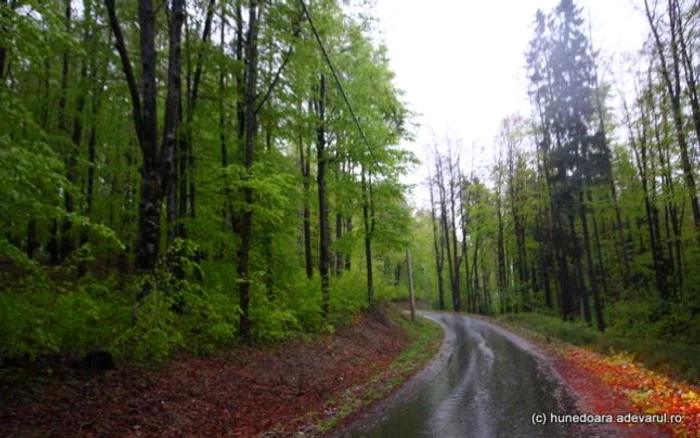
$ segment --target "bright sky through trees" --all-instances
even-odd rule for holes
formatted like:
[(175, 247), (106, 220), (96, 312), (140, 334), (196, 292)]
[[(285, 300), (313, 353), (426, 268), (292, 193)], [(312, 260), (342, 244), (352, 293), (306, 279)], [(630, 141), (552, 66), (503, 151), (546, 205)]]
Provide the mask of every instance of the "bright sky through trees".
[[(376, 10), (383, 39), (389, 48), (391, 65), (396, 74), (396, 83), (405, 93), (405, 98), (411, 108), (420, 113), (418, 120), (421, 125), (415, 140), (408, 147), (421, 158), (425, 157), (424, 144), (432, 142), (433, 131), (441, 138), (448, 128), (454, 136), (461, 137), (465, 153), (470, 156), (462, 163), (467, 167), (471, 162), (472, 143), (477, 143), (477, 151), (483, 148), (479, 158), (475, 158), (475, 165), (490, 163), (493, 157), (493, 141), (503, 116), (508, 113), (519, 112), (529, 116), (530, 110), (527, 94), (524, 53), (532, 36), (532, 25), (537, 9), (550, 10), (558, 3), (553, 0), (530, 0), (498, 2), (471, 2), (448, 0), (435, 0), (430, 2), (398, 0), (377, 0)], [(630, 0), (585, 0), (577, 3), (584, 9), (584, 18), (592, 20), (593, 42), (602, 52), (601, 65), (603, 80), (616, 82), (620, 76), (620, 64), (627, 54), (639, 51), (645, 40), (648, 28), (643, 11), (643, 3)], [(406, 182), (417, 185), (427, 177), (425, 166), (408, 176)], [(427, 198), (424, 190), (414, 190), (415, 200), (422, 204)]]

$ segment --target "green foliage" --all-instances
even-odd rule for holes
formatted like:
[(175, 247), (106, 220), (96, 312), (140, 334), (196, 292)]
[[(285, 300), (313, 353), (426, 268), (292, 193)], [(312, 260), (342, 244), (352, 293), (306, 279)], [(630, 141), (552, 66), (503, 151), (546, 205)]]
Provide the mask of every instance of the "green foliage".
[(366, 282), (366, 277), (359, 271), (354, 271), (336, 279), (332, 284), (334, 292), (331, 296), (330, 305), (330, 314), (328, 319), (330, 324), (336, 325), (348, 323), (351, 317), (363, 310), (367, 309), (367, 291), (365, 286)]
[(562, 320), (561, 318), (531, 313), (506, 314), (501, 318), (507, 322), (513, 322), (524, 325), (548, 336), (551, 336), (576, 345), (582, 346), (595, 344), (601, 337), (600, 333), (588, 326), (583, 321), (568, 322)]
[(0, 352), (8, 356), (17, 356), (28, 353), (32, 358), (42, 354), (55, 353), (79, 354), (84, 352), (109, 346), (120, 330), (128, 326), (129, 307), (126, 301), (109, 292), (109, 288), (114, 286), (114, 282), (109, 280), (102, 283), (92, 280), (85, 280), (75, 286), (76, 290), (68, 290), (39, 278), (26, 278), (20, 283), (15, 283), (0, 296)]
[(117, 350), (117, 357), (127, 358), (127, 354), (136, 361), (149, 361), (158, 362), (165, 359), (174, 352), (177, 347), (184, 345), (184, 339), (182, 333), (177, 330), (175, 316), (172, 310), (175, 300), (163, 291), (156, 289), (143, 299), (135, 313), (135, 324), (122, 333), (114, 342)]
[(611, 322), (609, 331), (611, 336), (634, 338), (650, 337), (654, 339), (685, 343), (692, 345), (700, 345), (700, 338), (697, 330), (692, 329), (700, 327), (698, 318), (694, 318), (691, 310), (686, 306), (673, 306), (665, 311), (663, 309), (663, 303), (656, 296), (644, 300), (636, 299), (625, 300), (611, 305), (607, 313)]
[[(579, 346), (591, 347), (604, 354), (614, 354), (621, 351), (631, 352), (648, 367), (673, 374), (692, 383), (700, 382), (700, 368), (696, 358), (700, 356), (700, 347), (683, 338), (669, 338), (663, 330), (655, 330), (653, 325), (640, 323), (629, 330), (629, 322), (624, 320), (616, 327), (611, 327), (611, 330), (601, 333), (580, 322), (564, 322), (560, 318), (529, 313), (503, 315), (501, 319), (505, 322), (530, 329), (543, 336), (554, 338)], [(654, 311), (646, 309), (650, 304), (639, 303), (628, 311), (622, 306), (613, 312), (624, 312), (628, 315), (645, 315), (651, 317)], [(667, 318), (658, 321), (663, 325)]]
[[(372, 241), (377, 259), (403, 252), (410, 233), (410, 218), (400, 177), (416, 159), (397, 144), (410, 136), (411, 115), (394, 83), (386, 48), (375, 43), (364, 21), (349, 16), (338, 1), (315, 4), (312, 12), (345, 90), (372, 144), (369, 152), (297, 4), (265, 3), (259, 30), (257, 85), (252, 165), (243, 156), (247, 108), (242, 85), (250, 62), (247, 49), (239, 53), (231, 38), (239, 31), (248, 35), (249, 20), (235, 20), (235, 4), (217, 2), (208, 40), (202, 40), (207, 3), (190, 3), (183, 33), (181, 71), (169, 72), (163, 63), (157, 64), (155, 108), (157, 131), (163, 132), (167, 94), (163, 88), (171, 72), (180, 76), (182, 117), (177, 123), (176, 175), (158, 175), (164, 181), (177, 181), (176, 190), (158, 188), (157, 242), (160, 259), (156, 269), (135, 266), (137, 242), (144, 242), (143, 184), (152, 157), (144, 153), (139, 123), (134, 121), (129, 84), (124, 79), (122, 61), (115, 47), (116, 33), (107, 19), (109, 3), (91, 1), (66, 16), (65, 3), (31, 1), (4, 8), (0, 18), (0, 47), (6, 49), (0, 79), (0, 171), (5, 177), (0, 183), (0, 273), (10, 273), (2, 278), (0, 352), (5, 356), (52, 353), (78, 355), (93, 349), (107, 349), (122, 361), (161, 362), (182, 348), (200, 355), (237, 342), (242, 312), (249, 310), (254, 341), (269, 343), (309, 333), (329, 332), (367, 307), (366, 274), (362, 268), (363, 238), (360, 168), (372, 173)], [(329, 315), (322, 315), (318, 261), (317, 131), (319, 118), (313, 107), (320, 73), (328, 80), (326, 126), (328, 162), (327, 200), (331, 210), (332, 253), (352, 262), (350, 271), (333, 266)], [(141, 64), (139, 41), (142, 27), (133, 4), (115, 2), (116, 12), (133, 67)], [(251, 284), (250, 309), (244, 309), (239, 292), (243, 214), (252, 212), (251, 243), (245, 275)], [(305, 277), (302, 209), (308, 209), (313, 278)], [(159, 13), (155, 37), (158, 59), (166, 59), (169, 30)], [(387, 279), (376, 278), (377, 297), (394, 297), (404, 293)], [(167, 203), (162, 195), (176, 193), (175, 204)], [(135, 68), (136, 83), (144, 79), (141, 69)], [(336, 230), (335, 214), (341, 217), (341, 230)], [(309, 170), (300, 172), (301, 155)], [(240, 194), (252, 191), (252, 202)]]

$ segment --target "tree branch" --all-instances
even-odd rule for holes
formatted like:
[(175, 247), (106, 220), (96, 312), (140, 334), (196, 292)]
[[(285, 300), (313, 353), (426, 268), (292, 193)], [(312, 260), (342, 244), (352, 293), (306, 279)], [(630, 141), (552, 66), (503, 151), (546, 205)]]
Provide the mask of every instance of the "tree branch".
[(255, 109), (255, 112), (258, 113), (262, 108), (266, 102), (274, 88), (275, 88), (281, 76), (282, 72), (286, 66), (293, 52), (293, 48), (291, 46), (284, 55), (282, 63), (276, 73), (273, 80)]
[[(195, 68), (195, 72), (191, 94), (189, 97), (188, 118), (188, 122), (191, 122), (194, 115), (196, 105), (203, 67), (204, 49), (203, 47), (199, 52)], [(202, 44), (209, 42), (216, 0), (210, 0), (207, 10), (207, 14), (205, 19), (205, 23), (201, 39)]]
[(115, 46), (120, 56), (122, 67), (132, 99), (132, 110), (137, 135), (141, 141), (141, 124), (142, 118), (140, 98), (136, 81), (134, 76), (133, 69), (126, 47), (123, 34), (116, 15), (115, 6), (115, 0), (105, 0), (105, 5), (107, 9), (109, 18), (110, 25), (116, 39)]

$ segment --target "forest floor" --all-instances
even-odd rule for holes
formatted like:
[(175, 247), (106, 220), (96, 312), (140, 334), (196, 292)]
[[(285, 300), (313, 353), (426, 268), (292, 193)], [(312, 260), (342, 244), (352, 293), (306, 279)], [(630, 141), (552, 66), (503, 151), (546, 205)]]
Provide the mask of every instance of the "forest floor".
[(495, 319), (475, 316), (498, 325), (527, 339), (534, 344), (578, 397), (579, 409), (585, 413), (616, 416), (629, 414), (644, 415), (658, 415), (660, 419), (665, 418), (667, 422), (600, 424), (592, 426), (600, 436), (615, 436), (654, 437), (664, 433), (679, 437), (700, 437), (700, 388), (673, 379), (663, 374), (648, 370), (634, 360), (632, 354), (620, 353), (605, 356), (585, 348), (577, 347), (542, 334), (524, 325), (511, 320)]
[(422, 368), (437, 353), (443, 338), (442, 329), (436, 324), (421, 319), (413, 325), (396, 310), (371, 311), (357, 317), (350, 325), (338, 328), (334, 334), (287, 341), (274, 347), (239, 347), (210, 358), (193, 357), (184, 353), (162, 367), (147, 369), (124, 365), (113, 371), (94, 373), (73, 370), (65, 364), (38, 365), (31, 369), (0, 369), (0, 436), (17, 437), (214, 437), (226, 436), (245, 437), (296, 436), (300, 431), (306, 436), (322, 434), (340, 426), (349, 415), (388, 395), (396, 387)]

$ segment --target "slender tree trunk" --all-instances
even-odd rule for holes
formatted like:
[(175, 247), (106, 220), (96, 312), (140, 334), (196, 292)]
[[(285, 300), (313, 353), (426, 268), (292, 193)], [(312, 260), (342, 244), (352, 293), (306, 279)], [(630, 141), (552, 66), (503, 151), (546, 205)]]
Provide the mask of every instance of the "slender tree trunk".
[(326, 148), (325, 104), (326, 94), (326, 88), (325, 75), (321, 73), (319, 88), (319, 96), (316, 105), (316, 109), (318, 120), (317, 131), (316, 129), (317, 139), (316, 143), (317, 149), (317, 177), (319, 212), (319, 269), (321, 280), (322, 310), (324, 318), (328, 317), (330, 294), (330, 238), (329, 215), (329, 208), (327, 204), (327, 193), (326, 175), (328, 159)]
[(458, 311), (459, 307), (458, 303), (455, 300), (453, 283), (455, 279), (455, 270), (453, 264), (452, 250), (451, 249), (450, 242), (451, 236), (448, 222), (447, 205), (447, 198), (441, 160), (443, 160), (436, 151), (435, 157), (436, 163), (436, 173), (440, 206), (440, 216), (442, 224), (443, 237), (446, 251), (446, 256), (448, 263), (448, 271), (452, 294), (453, 310)]
[(438, 306), (441, 311), (445, 309), (444, 295), (443, 278), (444, 254), (444, 247), (441, 243), (442, 241), (441, 236), (438, 230), (438, 222), (436, 216), (434, 196), (434, 185), (432, 177), (430, 175), (429, 182), (431, 213), (433, 235), (434, 251), (435, 255), (438, 291)]
[[(219, 119), (219, 134), (221, 165), (224, 170), (229, 166), (229, 155), (227, 141), (227, 131), (226, 122), (227, 116), (224, 103), (226, 92), (226, 69), (223, 62), (219, 69), (218, 85), (219, 85), (218, 107)], [(223, 224), (224, 228), (230, 219), (232, 228), (235, 233), (235, 219), (232, 206), (231, 191), (228, 180), (224, 180), (224, 205), (221, 212)], [(225, 4), (221, 3), (221, 26), (219, 38), (220, 47), (222, 51), (222, 55), (225, 54), (224, 47), (225, 47), (226, 23), (226, 9)], [(223, 242), (221, 248), (221, 256), (223, 259)], [(182, 196), (182, 186), (181, 188), (181, 198)], [(182, 210), (180, 214), (185, 214)]]
[[(363, 210), (364, 228), (365, 234), (364, 239), (367, 276), (367, 285), (368, 303), (370, 307), (374, 307), (374, 301), (375, 295), (373, 277), (372, 254), (372, 248), (371, 243), (373, 228), (371, 222), (374, 218), (370, 218), (370, 199), (371, 195), (367, 180), (365, 167), (362, 164), (361, 175), (361, 181), (363, 196)], [(368, 183), (371, 184), (371, 179)]]
[[(217, 0), (209, 0), (207, 7), (201, 39), (202, 47), (198, 53), (190, 89), (190, 74), (189, 49), (188, 53), (188, 81), (187, 105), (184, 135), (178, 135), (178, 143), (181, 149), (178, 155), (179, 167), (179, 199), (178, 216), (182, 218), (188, 215), (194, 219), (196, 215), (195, 201), (196, 197), (196, 186), (194, 178), (194, 172), (195, 156), (193, 148), (193, 138), (192, 131), (203, 71), (205, 51), (204, 45), (209, 42), (212, 31), (212, 24)], [(177, 227), (177, 236), (186, 237), (187, 231), (184, 223), (180, 222)]]
[[(67, 132), (67, 86), (69, 71), (69, 54), (66, 49), (62, 57), (60, 83), (60, 92), (58, 106), (58, 129), (62, 134)], [(61, 246), (64, 242), (59, 230), (58, 220), (54, 219), (50, 228), (51, 238), (50, 246), (52, 263), (57, 263), (63, 261), (63, 250)], [(70, 34), (71, 28), (71, 0), (64, 0), (65, 16), (64, 14), (66, 32)], [(66, 207), (73, 205), (72, 196), (69, 190), (64, 193), (65, 203)], [(65, 244), (70, 245), (67, 239)]]
[(168, 84), (165, 108), (165, 136), (162, 148), (166, 187), (168, 212), (168, 247), (173, 244), (176, 233), (176, 226), (178, 207), (177, 202), (178, 180), (178, 130), (181, 119), (181, 52), (182, 30), (185, 14), (185, 0), (173, 0), (170, 15), (169, 59), (168, 64)]
[(501, 202), (500, 183), (497, 195), (497, 212), (498, 226), (497, 249), (498, 277), (498, 282), (499, 294), (504, 294), (507, 286), (506, 271), (505, 248), (504, 226)]
[(311, 279), (313, 275), (312, 237), (311, 236), (311, 216), (309, 203), (310, 193), (310, 165), (309, 160), (310, 150), (305, 153), (305, 149), (302, 136), (300, 134), (299, 139), (299, 145), (300, 165), (303, 182), (303, 232), (304, 246), (305, 266), (307, 278)]
[[(71, 148), (66, 161), (66, 165), (67, 179), (71, 184), (75, 184), (77, 180), (77, 166), (83, 131), (82, 118), (85, 105), (85, 94), (81, 92), (77, 98), (72, 130), (71, 141), (72, 141)], [(74, 249), (75, 245), (74, 240), (71, 235), (72, 224), (70, 219), (66, 218), (63, 223), (61, 231), (61, 259), (65, 260)], [(65, 209), (68, 214), (75, 212), (75, 201), (70, 192), (66, 192), (65, 197)], [(87, 78), (87, 62), (83, 61), (80, 74), (79, 84), (84, 88)], [(87, 29), (84, 34), (84, 42), (87, 42), (89, 37)]]
[[(345, 225), (346, 235), (351, 233), (353, 229), (352, 216), (353, 215), (351, 215), (347, 217), (345, 221)], [(345, 261), (344, 259), (345, 266), (345, 270), (346, 272), (350, 272), (351, 268), (351, 251), (349, 251), (345, 256)]]
[[(663, 271), (663, 256), (660, 246), (659, 239), (658, 214), (654, 214), (655, 207), (652, 202), (648, 185), (648, 181), (649, 177), (647, 167), (647, 144), (646, 135), (647, 129), (646, 116), (643, 105), (641, 118), (643, 126), (640, 132), (639, 141), (638, 143), (633, 131), (632, 123), (625, 102), (623, 102), (623, 107), (625, 112), (629, 136), (630, 144), (635, 157), (644, 196), (644, 201), (646, 217), (652, 255), (652, 264), (655, 275), (658, 292), (665, 303), (667, 299), (668, 293), (665, 273)], [(643, 241), (640, 245), (640, 250), (645, 251)]]
[[(465, 204), (467, 196), (466, 197), (465, 191), (466, 181), (462, 180), (460, 186), (460, 214), (462, 218), (461, 222), (462, 234), (461, 250), (462, 254), (461, 256), (464, 260), (465, 270), (465, 281), (466, 295), (468, 300), (471, 287), (470, 284), (469, 261), (467, 239), (467, 228), (468, 224), (467, 211)], [(467, 302), (467, 307), (469, 306), (469, 302)]]
[(593, 261), (592, 250), (592, 246), (590, 242), (590, 234), (588, 228), (587, 214), (584, 202), (584, 193), (585, 187), (581, 190), (579, 190), (579, 214), (581, 222), (585, 249), (589, 280), (591, 286), (591, 290), (593, 295), (594, 309), (598, 330), (602, 332), (605, 330), (605, 325), (603, 320), (603, 316), (600, 295), (599, 297), (598, 281), (595, 272), (595, 267)]
[[(603, 291), (604, 297), (609, 297), (610, 293), (607, 275), (603, 261), (602, 246), (601, 237), (599, 232), (598, 221), (594, 212), (591, 216), (593, 227), (594, 234), (594, 238), (596, 242), (596, 252), (598, 267), (601, 276), (601, 280)], [(589, 188), (587, 193), (589, 205), (593, 205), (592, 195)]]
[(671, 103), (673, 118), (680, 155), (684, 180), (690, 199), (694, 222), (696, 242), (700, 248), (700, 206), (693, 168), (688, 150), (687, 139), (685, 130), (681, 97), (680, 62), (678, 48), (678, 31), (671, 0), (669, 0), (670, 34), (671, 58), (671, 66), (672, 74), (669, 70), (663, 45), (655, 21), (648, 4), (648, 0), (645, 0), (645, 10), (654, 38), (656, 50), (661, 66), (661, 72)]
[[(340, 241), (343, 236), (343, 218), (342, 214), (339, 210), (336, 214), (335, 227), (335, 234), (336, 242)], [(343, 256), (343, 252), (338, 248), (335, 253), (335, 275), (340, 276), (342, 272), (344, 265)]]
[(452, 287), (454, 310), (457, 312), (461, 311), (460, 276), (460, 265), (461, 261), (459, 257), (457, 247), (458, 249), (456, 222), (456, 203), (458, 202), (455, 191), (455, 187), (459, 182), (458, 178), (454, 174), (454, 167), (458, 167), (458, 161), (453, 166), (451, 154), (449, 158), (450, 192), (450, 215), (451, 233), (453, 253), (453, 277), (451, 281)]
[[(243, 160), (247, 175), (251, 172), (254, 160), (254, 149), (257, 126), (256, 101), (257, 91), (258, 57), (258, 0), (249, 0), (248, 34), (245, 43), (247, 66), (246, 70), (245, 103), (245, 138), (243, 154)], [(249, 207), (242, 213), (241, 229), (241, 244), (238, 251), (238, 264), (237, 268), (239, 283), (239, 304), (241, 311), (239, 323), (239, 332), (242, 339), (247, 342), (251, 341), (250, 299), (251, 281), (249, 273), (250, 254), (252, 243), (252, 211)], [(253, 193), (252, 188), (246, 186), (243, 190), (244, 202), (251, 208), (253, 201)]]

